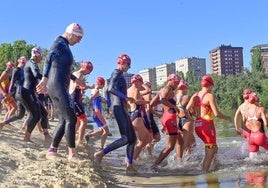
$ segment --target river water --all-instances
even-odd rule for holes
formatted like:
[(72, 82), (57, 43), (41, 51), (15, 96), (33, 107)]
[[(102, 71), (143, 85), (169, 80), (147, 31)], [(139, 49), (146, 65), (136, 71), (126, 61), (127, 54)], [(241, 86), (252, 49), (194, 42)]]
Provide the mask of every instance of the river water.
[[(259, 159), (248, 159), (248, 143), (241, 137), (236, 135), (233, 123), (228, 123), (225, 121), (216, 120), (217, 140), (219, 149), (215, 163), (213, 165), (215, 170), (209, 173), (205, 174), (201, 171), (201, 166), (204, 153), (204, 146), (200, 139), (195, 135), (197, 143), (191, 154), (183, 157), (183, 162), (179, 163), (176, 159), (174, 150), (162, 163), (162, 166), (156, 171), (152, 171), (150, 167), (159, 153), (164, 147), (166, 143), (165, 135), (161, 134), (161, 141), (154, 146), (153, 158), (148, 156), (145, 152), (141, 153), (141, 160), (134, 163), (138, 173), (137, 175), (126, 175), (124, 158), (125, 160), (126, 147), (123, 147), (111, 152), (104, 157), (102, 163), (98, 168), (100, 174), (104, 183), (109, 187), (150, 187), (159, 188), (174, 187), (197, 188), (225, 188), (259, 187), (267, 187), (268, 161), (268, 152), (261, 149), (259, 153)], [(120, 137), (115, 119), (108, 119), (108, 123), (112, 136), (108, 137), (107, 143), (108, 143)], [(159, 120), (157, 120), (159, 127), (161, 127)]]

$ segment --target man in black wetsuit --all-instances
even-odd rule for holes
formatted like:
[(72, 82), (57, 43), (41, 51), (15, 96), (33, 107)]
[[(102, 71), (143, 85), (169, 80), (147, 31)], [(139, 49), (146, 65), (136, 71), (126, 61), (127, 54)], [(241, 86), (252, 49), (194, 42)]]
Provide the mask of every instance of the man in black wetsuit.
[(74, 163), (78, 163), (79, 161), (75, 151), (75, 125), (77, 120), (75, 115), (73, 102), (69, 93), (68, 88), (71, 79), (75, 81), (79, 85), (82, 87), (85, 87), (85, 83), (71, 74), (72, 65), (74, 60), (69, 45), (73, 46), (77, 43), (79, 43), (83, 36), (83, 30), (81, 26), (76, 23), (71, 23), (66, 29), (65, 33), (62, 35), (57, 37), (51, 47), (44, 64), (44, 72), (43, 77), (37, 87), (37, 92), (43, 92), (47, 86), (49, 95), (52, 100), (56, 110), (59, 117), (59, 122), (57, 126), (54, 131), (52, 139), (52, 144), (48, 150), (47, 157), (57, 156), (57, 149), (65, 133), (69, 153), (68, 157), (68, 161)]
[(38, 66), (37, 63), (41, 62), (42, 58), (42, 51), (40, 47), (34, 47), (31, 52), (31, 57), (29, 61), (27, 61), (24, 67), (24, 79), (23, 86), (21, 92), (21, 98), (17, 98), (26, 109), (29, 113), (26, 121), (27, 127), (25, 134), (24, 140), (27, 141), (31, 141), (30, 138), (31, 133), (35, 127), (39, 120), (41, 120), (41, 124), (44, 134), (46, 140), (51, 138), (50, 137), (48, 131), (48, 124), (47, 113), (43, 105), (40, 104), (39, 101), (36, 96), (36, 87), (38, 83), (42, 77), (42, 75)]
[(17, 67), (13, 69), (11, 78), (9, 90), (8, 95), (12, 95), (17, 101), (18, 108), (17, 113), (16, 113), (0, 123), (0, 129), (2, 129), (5, 124), (8, 124), (24, 117), (26, 111), (22, 104), (17, 100), (21, 98), (21, 87), (23, 86), (24, 76), (23, 68), (26, 62), (27, 62), (27, 58), (25, 56), (21, 56), (17, 61), (18, 63)]
[(111, 76), (109, 85), (108, 86), (108, 94), (111, 98), (112, 104), (112, 109), (113, 113), (118, 125), (120, 134), (121, 134), (121, 138), (117, 139), (102, 150), (93, 154), (97, 162), (101, 162), (103, 156), (112, 151), (127, 144), (127, 152), (126, 150), (127, 156), (126, 160), (127, 166), (127, 172), (135, 171), (132, 164), (133, 160), (134, 150), (136, 142), (136, 137), (129, 115), (127, 111), (127, 101), (134, 102), (136, 101), (133, 98), (127, 97), (127, 87), (125, 79), (122, 72), (127, 72), (131, 64), (131, 60), (129, 56), (125, 54), (123, 54), (118, 57), (118, 64), (117, 69), (115, 69)]

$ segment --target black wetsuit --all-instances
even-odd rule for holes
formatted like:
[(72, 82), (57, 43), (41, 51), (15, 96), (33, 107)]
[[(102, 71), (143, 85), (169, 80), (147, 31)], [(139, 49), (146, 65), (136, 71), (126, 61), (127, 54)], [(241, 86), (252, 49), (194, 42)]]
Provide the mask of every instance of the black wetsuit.
[(121, 138), (116, 140), (110, 144), (103, 150), (105, 154), (110, 153), (109, 152), (114, 150), (127, 144), (127, 159), (129, 163), (132, 163), (135, 145), (136, 143), (136, 137), (127, 109), (127, 100), (126, 102), (127, 87), (125, 79), (123, 75), (123, 72), (117, 69), (115, 69), (111, 76), (109, 85), (108, 86), (108, 93), (111, 99), (112, 105), (112, 109), (113, 113), (118, 125), (120, 134), (121, 134)]
[(27, 130), (30, 134), (31, 133), (35, 127), (37, 123), (41, 118), (41, 114), (38, 101), (35, 94), (35, 88), (38, 82), (38, 81), (42, 76), (39, 71), (39, 69), (37, 65), (37, 63), (32, 60), (28, 60), (30, 61), (27, 61), (24, 67), (24, 80), (23, 85), (20, 89), (20, 95), (17, 100), (21, 101), (20, 102), (25, 108), (29, 113), (27, 119), (26, 118), (27, 126)]
[(58, 36), (54, 42), (46, 58), (44, 65), (44, 72), (43, 76), (48, 78), (47, 84), (48, 90), (49, 95), (52, 100), (56, 110), (59, 117), (59, 123), (55, 129), (53, 135), (52, 142), (52, 146), (56, 148), (58, 147), (61, 140), (65, 134), (66, 139), (67, 143), (70, 148), (75, 148), (75, 125), (77, 120), (75, 115), (73, 102), (69, 93), (68, 89), (70, 81), (70, 78), (74, 80), (77, 78), (71, 74), (71, 70), (73, 62), (73, 56), (71, 51), (67, 40), (61, 36)]
[(19, 67), (17, 67), (13, 69), (11, 80), (10, 82), (9, 93), (13, 93), (12, 94), (17, 101), (18, 108), (17, 113), (16, 113), (8, 118), (5, 122), (6, 123), (10, 123), (23, 118), (25, 114), (25, 110), (26, 111), (24, 107), (19, 100), (20, 99), (22, 99), (21, 94), (21, 87), (23, 86), (24, 78), (24, 72), (23, 68)]
[(79, 120), (80, 118), (82, 119), (86, 118), (85, 112), (82, 100), (82, 90), (78, 88), (74, 88), (76, 89), (71, 93), (71, 95), (74, 105), (75, 113)]

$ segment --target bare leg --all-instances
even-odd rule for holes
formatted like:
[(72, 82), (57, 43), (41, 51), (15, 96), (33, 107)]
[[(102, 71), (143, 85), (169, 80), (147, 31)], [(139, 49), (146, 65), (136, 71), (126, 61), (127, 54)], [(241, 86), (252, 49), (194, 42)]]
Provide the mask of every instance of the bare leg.
[(183, 146), (184, 144), (183, 139), (180, 133), (179, 132), (178, 138), (176, 144), (176, 154), (178, 161), (182, 162), (180, 161), (182, 161), (183, 151)]
[(103, 149), (108, 135), (109, 133), (109, 129), (107, 126), (102, 129), (103, 131), (101, 138), (101, 149)]
[(94, 156), (95, 160), (97, 163), (101, 163), (102, 159), (103, 158), (105, 154), (104, 154), (103, 150), (101, 150), (99, 151), (94, 153)]
[(29, 133), (26, 129), (24, 139), (25, 142), (32, 142), (31, 138), (30, 140), (31, 133)]
[(68, 157), (68, 162), (73, 163), (79, 163), (80, 161), (75, 151), (75, 148), (72, 148), (68, 147), (69, 154)]
[(159, 156), (155, 162), (154, 163), (152, 167), (154, 167), (160, 164), (169, 154), (174, 148), (178, 138), (178, 135), (167, 135), (167, 145), (161, 152)]
[(216, 145), (215, 147), (209, 148), (205, 148), (205, 155), (202, 167), (202, 171), (203, 169), (205, 172), (209, 172), (208, 171), (215, 156), (215, 153), (216, 155), (218, 149)]

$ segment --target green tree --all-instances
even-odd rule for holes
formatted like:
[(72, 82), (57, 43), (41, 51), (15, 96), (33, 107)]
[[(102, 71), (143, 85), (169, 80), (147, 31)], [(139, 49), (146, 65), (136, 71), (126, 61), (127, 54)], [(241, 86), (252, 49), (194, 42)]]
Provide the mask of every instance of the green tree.
[(252, 61), (251, 63), (252, 73), (259, 72), (263, 72), (262, 62), (261, 57), (261, 48), (262, 47), (258, 46), (254, 48), (253, 48), (251, 52)]
[(4, 44), (1, 44), (0, 49), (0, 71), (2, 72), (5, 68), (6, 66), (5, 65), (8, 61), (12, 60), (13, 49), (11, 44), (6, 43), (2, 43)]
[(27, 44), (24, 40), (17, 40), (12, 44), (8, 43), (4, 43), (0, 45), (0, 69), (1, 73), (5, 68), (5, 64), (9, 61), (14, 61), (12, 62), (16, 63), (17, 59), (22, 56), (25, 56), (29, 58), (31, 53), (31, 49), (35, 46), (31, 44)]

